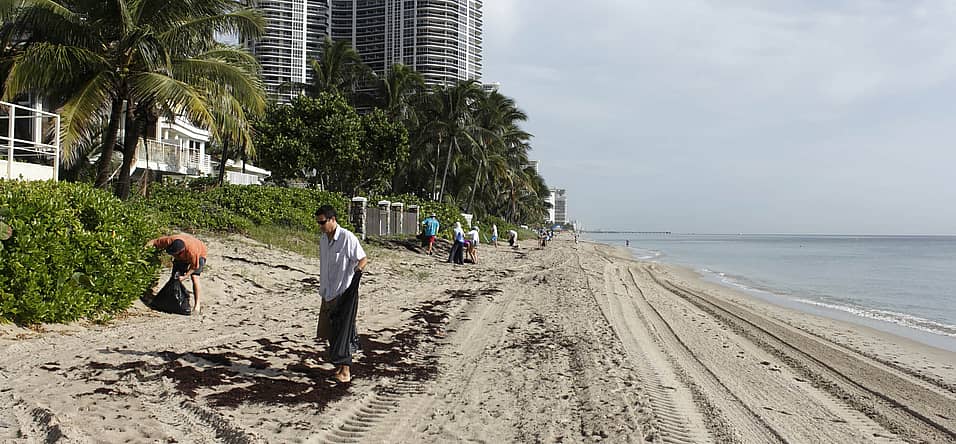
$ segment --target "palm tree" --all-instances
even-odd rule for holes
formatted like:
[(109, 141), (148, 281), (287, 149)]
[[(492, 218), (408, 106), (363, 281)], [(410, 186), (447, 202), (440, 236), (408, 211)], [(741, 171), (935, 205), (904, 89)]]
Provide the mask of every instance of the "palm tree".
[(363, 63), (361, 57), (348, 41), (344, 40), (334, 41), (326, 36), (319, 60), (311, 60), (310, 65), (314, 79), (311, 84), (303, 85), (306, 94), (312, 97), (317, 97), (320, 93), (324, 92), (342, 95), (348, 99), (352, 100), (361, 87), (367, 83), (372, 77), (372, 70)]
[[(475, 103), (473, 133), (471, 139), (474, 143), (475, 175), (473, 182), (469, 187), (471, 191), (466, 209), (469, 213), (472, 209), (476, 192), (482, 185), (482, 171), (485, 166), (493, 157), (506, 158), (508, 151), (513, 150), (527, 151), (530, 134), (520, 129), (519, 123), (527, 120), (527, 115), (517, 107), (513, 99), (505, 96), (496, 91), (482, 95), (482, 99)], [(494, 177), (486, 176), (486, 180), (494, 181)], [(496, 172), (501, 173), (500, 167)]]
[(378, 82), (378, 92), (379, 106), (391, 117), (408, 125), (415, 116), (413, 108), (415, 95), (426, 90), (423, 76), (409, 66), (402, 64), (393, 64), (384, 78)]
[(105, 127), (96, 184), (103, 187), (109, 182), (113, 152), (117, 147), (121, 121), (127, 129), (121, 148), (124, 157), (116, 193), (125, 198), (129, 191), (129, 170), (135, 158), (136, 143), (150, 117), (162, 114), (177, 114), (211, 130), (215, 137), (222, 137), (223, 118), (218, 120), (214, 106), (219, 100), (216, 95), (227, 93), (248, 110), (261, 113), (265, 106), (265, 98), (255, 65), (243, 49), (215, 42), (216, 33), (234, 34), (241, 39), (256, 38), (262, 31), (265, 22), (254, 9), (237, 0), (20, 0), (0, 0), (0, 10), (13, 33), (24, 40), (23, 49), (15, 58), (4, 86), (4, 98), (11, 99), (26, 92), (65, 98), (59, 110), (63, 120), (63, 146), (67, 154)]
[[(472, 105), (481, 98), (483, 92), (477, 81), (471, 80), (463, 82), (459, 82), (455, 86), (438, 88), (431, 93), (425, 107), (424, 120), (424, 133), (433, 136), (436, 140), (436, 160), (441, 158), (442, 141), (448, 146), (440, 190), (437, 197), (437, 201), (443, 201), (449, 170), (452, 168), (456, 153), (461, 153), (461, 142), (470, 141), (473, 118)], [(437, 182), (437, 167), (434, 174)]]

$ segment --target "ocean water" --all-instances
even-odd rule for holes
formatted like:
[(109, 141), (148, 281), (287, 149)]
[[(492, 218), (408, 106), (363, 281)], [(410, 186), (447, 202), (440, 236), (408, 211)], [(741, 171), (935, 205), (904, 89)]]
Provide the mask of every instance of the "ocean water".
[(695, 235), (605, 234), (587, 233), (584, 238), (622, 247), (627, 239), (636, 258), (686, 266), (702, 273), (707, 279), (740, 289), (768, 301), (804, 311), (862, 324), (956, 352), (956, 236), (806, 236), (784, 235)]

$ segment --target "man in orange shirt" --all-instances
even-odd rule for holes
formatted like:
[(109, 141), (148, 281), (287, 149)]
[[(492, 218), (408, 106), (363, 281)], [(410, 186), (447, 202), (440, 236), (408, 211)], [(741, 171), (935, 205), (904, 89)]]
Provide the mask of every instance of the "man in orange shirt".
[(163, 249), (174, 258), (173, 277), (183, 280), (188, 276), (192, 278), (194, 302), (193, 313), (200, 313), (200, 286), (198, 278), (201, 274), (206, 263), (207, 249), (203, 242), (196, 238), (185, 234), (179, 234), (155, 239), (148, 242), (147, 246)]

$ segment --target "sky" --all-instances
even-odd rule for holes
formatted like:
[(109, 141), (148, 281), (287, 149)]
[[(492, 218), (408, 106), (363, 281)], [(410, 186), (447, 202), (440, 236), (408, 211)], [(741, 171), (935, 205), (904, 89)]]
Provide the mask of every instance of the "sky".
[(956, 4), (950, 0), (587, 0), (484, 0), (483, 82), (500, 82), (500, 92), (513, 98), (530, 116), (524, 128), (534, 134), (532, 158), (540, 160), (540, 171), (550, 186), (569, 190), (569, 217), (591, 229), (719, 233), (936, 234), (956, 234)]

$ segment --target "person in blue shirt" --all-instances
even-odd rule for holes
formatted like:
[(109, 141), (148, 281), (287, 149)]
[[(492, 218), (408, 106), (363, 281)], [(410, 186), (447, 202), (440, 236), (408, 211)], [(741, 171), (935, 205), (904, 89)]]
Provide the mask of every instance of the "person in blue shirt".
[(423, 246), (427, 243), (427, 254), (430, 255), (433, 253), (433, 247), (438, 231), (439, 233), (440, 225), (435, 213), (433, 213), (422, 222), (423, 228), (423, 240), (422, 238)]

